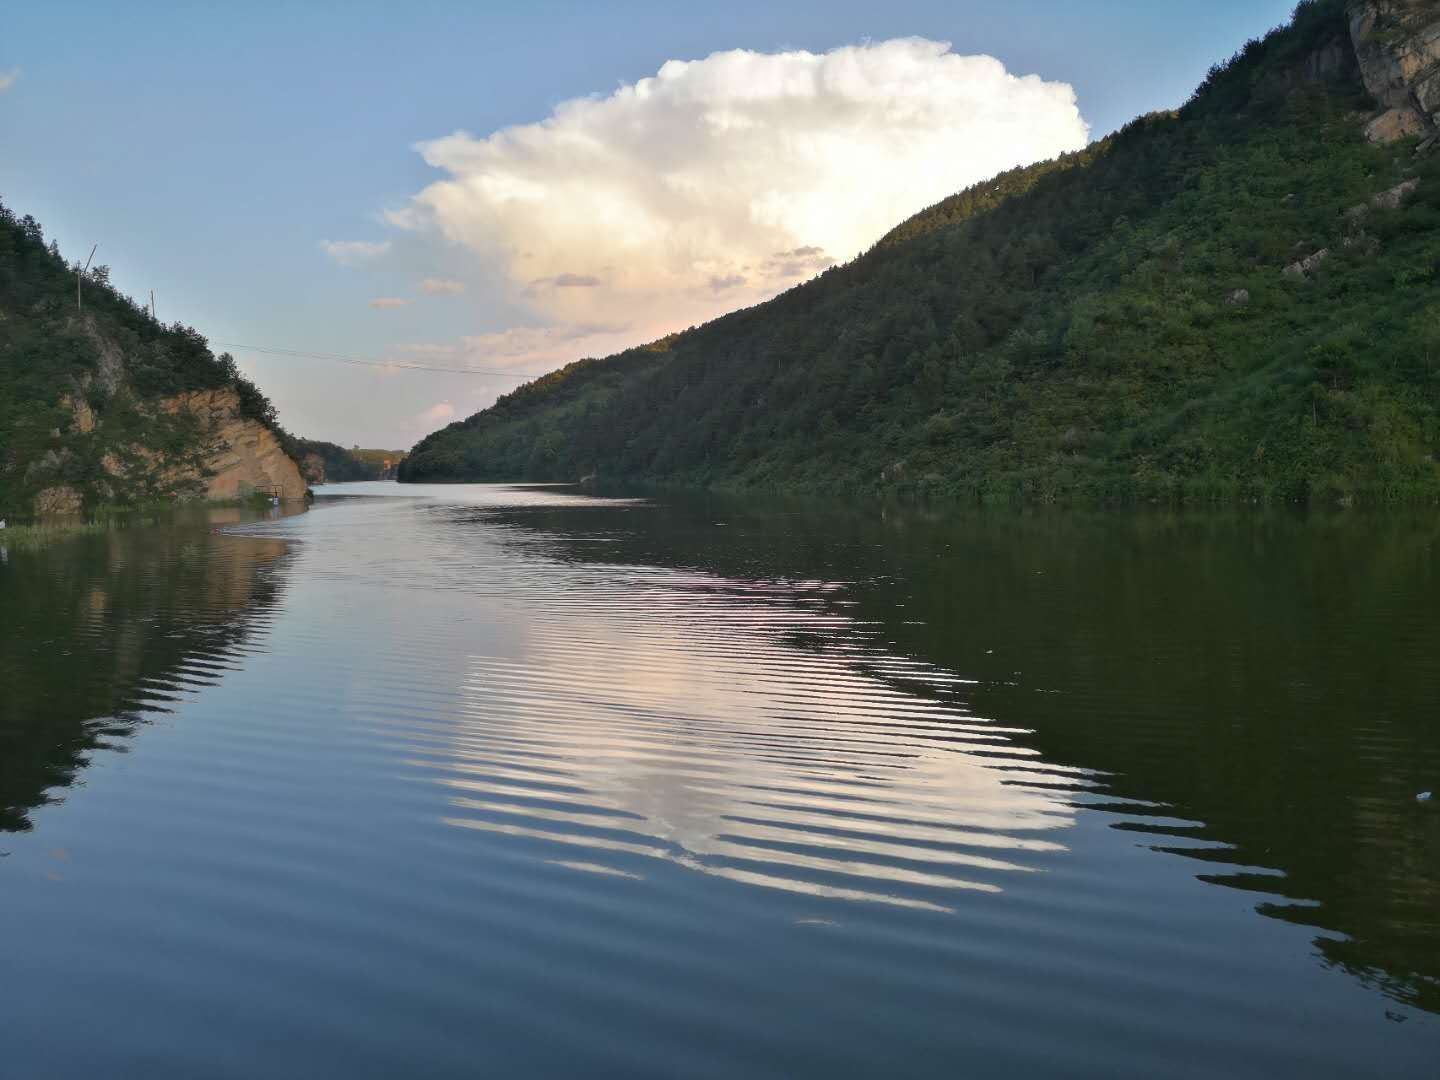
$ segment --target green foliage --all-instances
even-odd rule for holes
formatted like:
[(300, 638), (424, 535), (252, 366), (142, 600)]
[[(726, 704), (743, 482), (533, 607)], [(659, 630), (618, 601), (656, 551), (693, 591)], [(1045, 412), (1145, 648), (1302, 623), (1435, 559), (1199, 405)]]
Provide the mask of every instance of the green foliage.
[[(1298, 7), (1293, 22), (1216, 67), (1182, 110), (1143, 117), (1078, 154), (1003, 174), (915, 215), (862, 256), (768, 302), (617, 357), (572, 363), (419, 443), (401, 469), (401, 480), (493, 479), (574, 480), (585, 475), (719, 486), (841, 492), (889, 490), (990, 500), (1433, 499), (1440, 495), (1440, 413), (1440, 168), (1408, 143), (1380, 149), (1362, 140), (1359, 118), (1367, 108), (1339, 0), (1316, 0)], [(1344, 213), (1412, 175), (1421, 187), (1401, 209)], [(1284, 275), (1281, 268), (1325, 247), (1330, 255), (1308, 275)]]
[(0, 531), (0, 547), (6, 550), (27, 551), (36, 550), (64, 540), (90, 535), (101, 534), (109, 530), (108, 524), (74, 519), (45, 522), (41, 524), (10, 526)]
[(392, 467), (405, 457), (405, 451), (378, 449), (357, 448), (348, 451), (353, 457), (377, 470), (382, 469), (388, 461)]
[[(299, 464), (309, 479), (316, 480), (323, 475), (324, 482), (339, 482), (377, 479), (378, 470), (357, 457), (353, 452), (331, 442), (298, 438), (286, 432), (281, 441), (287, 453)], [(320, 460), (323, 473), (318, 473), (312, 468), (311, 461), (312, 457)]]
[(405, 455), (403, 451), (395, 451), (355, 448), (348, 449), (332, 442), (302, 439), (282, 431), (281, 440), (284, 449), (301, 467), (303, 472), (314, 482), (319, 482), (320, 473), (313, 468), (313, 458), (318, 458), (323, 472), (323, 482), (330, 483), (341, 482), (368, 481), (386, 478), (386, 462), (392, 469)]
[[(108, 268), (67, 265), (53, 241), (47, 247), (41, 227), (31, 216), (19, 217), (0, 203), (0, 516), (25, 512), (38, 488), (60, 484), (77, 487), (88, 497), (127, 503), (189, 492), (165, 490), (139, 448), (164, 455), (173, 464), (193, 462), (204, 456), (200, 433), (189, 415), (168, 416), (152, 407), (156, 399), (191, 391), (230, 387), (238, 393), (241, 414), (280, 432), (271, 402), (239, 372), (229, 354), (213, 355), (200, 332), (177, 323), (166, 327), (110, 285)], [(90, 432), (80, 430), (74, 410), (63, 403), (66, 397), (84, 401), (98, 422)], [(107, 457), (129, 467), (123, 477), (102, 466)]]

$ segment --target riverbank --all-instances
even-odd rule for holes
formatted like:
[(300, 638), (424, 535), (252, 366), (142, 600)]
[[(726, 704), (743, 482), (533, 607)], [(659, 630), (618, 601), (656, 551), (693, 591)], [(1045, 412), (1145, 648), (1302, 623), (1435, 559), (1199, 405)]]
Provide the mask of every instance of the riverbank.
[[(272, 509), (276, 505), (271, 495), (256, 493), (242, 498), (207, 500), (154, 500), (131, 505), (108, 504), (97, 507), (90, 516), (61, 516), (43, 517), (0, 529), (0, 547), (15, 550), (33, 550), (63, 541), (141, 525), (157, 524), (164, 518), (193, 511), (205, 512), (230, 509), (252, 511), (258, 513)], [(306, 504), (311, 500), (308, 489)]]
[(0, 549), (31, 550), (64, 540), (84, 535), (91, 535), (105, 532), (116, 526), (107, 523), (78, 521), (71, 521), (10, 526), (0, 531)]

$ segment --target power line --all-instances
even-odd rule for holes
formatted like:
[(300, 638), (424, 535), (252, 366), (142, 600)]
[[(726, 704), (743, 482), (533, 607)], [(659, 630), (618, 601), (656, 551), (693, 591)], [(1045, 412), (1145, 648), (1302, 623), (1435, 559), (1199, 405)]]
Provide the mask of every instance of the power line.
[(408, 361), (389, 361), (327, 353), (261, 346), (251, 344), (214, 342), (222, 348), (239, 349), (279, 357), (323, 360), (373, 368), (396, 368), (402, 370), (471, 375), (490, 375), (529, 379), (538, 377), (537, 373), (502, 369), (468, 367), (464, 368), (422, 364)]

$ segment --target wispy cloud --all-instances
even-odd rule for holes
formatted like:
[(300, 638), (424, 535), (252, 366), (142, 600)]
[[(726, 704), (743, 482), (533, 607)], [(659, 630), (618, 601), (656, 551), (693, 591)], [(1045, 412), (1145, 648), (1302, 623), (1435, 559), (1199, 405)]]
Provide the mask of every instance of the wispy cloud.
[(465, 283), (456, 280), (433, 278), (426, 278), (419, 283), (418, 290), (423, 294), (436, 296), (453, 295), (459, 294), (465, 291)]
[(327, 255), (342, 266), (353, 267), (372, 263), (388, 253), (392, 246), (390, 241), (369, 242), (365, 241), (342, 241), (322, 240), (320, 246)]
[(542, 363), (565, 354), (584, 355), (598, 355), (611, 350), (610, 343), (629, 335), (633, 328), (628, 324), (568, 324), (537, 327), (515, 327), (500, 331), (464, 337), (459, 351), (475, 361), (493, 360), (497, 358)]
[(21, 71), (19, 68), (14, 68), (0, 73), (0, 93), (7, 91), (13, 86), (20, 77)]
[(460, 347), (454, 344), (430, 343), (403, 343), (393, 347), (393, 351), (411, 356), (430, 357), (442, 357), (454, 355)]
[(390, 310), (404, 307), (412, 303), (412, 299), (395, 297), (380, 297), (369, 300), (368, 305), (371, 309), (382, 310)]
[(571, 273), (567, 272), (550, 277), (538, 279), (531, 283), (535, 287), (574, 288), (594, 288), (602, 285), (602, 281), (599, 277), (592, 275)]
[(776, 252), (763, 262), (760, 270), (773, 280), (788, 281), (799, 278), (807, 278), (818, 272), (835, 264), (836, 260), (826, 255), (823, 249), (817, 246), (810, 245), (796, 248), (788, 251)]
[(484, 370), (502, 368), (506, 373), (531, 372), (537, 375), (578, 357), (607, 355), (623, 347), (634, 338), (635, 328), (629, 324), (559, 324), (547, 326), (522, 326), (467, 336), (452, 342), (401, 343), (390, 347), (386, 354), (402, 369), (405, 364), (435, 364), (450, 368)]

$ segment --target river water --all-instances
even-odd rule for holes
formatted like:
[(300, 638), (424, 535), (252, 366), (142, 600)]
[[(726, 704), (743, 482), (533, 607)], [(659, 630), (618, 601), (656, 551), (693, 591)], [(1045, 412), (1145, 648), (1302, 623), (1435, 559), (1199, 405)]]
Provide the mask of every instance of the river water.
[(305, 514), (248, 521), (233, 512), (82, 537), (36, 551), (0, 550), (0, 1073), (8, 1077), (913, 1076), (1440, 1076), (1440, 801), (1415, 798), (1440, 786), (1440, 520), (1434, 515), (967, 513), (691, 498), (600, 499), (557, 487), (334, 485)]

